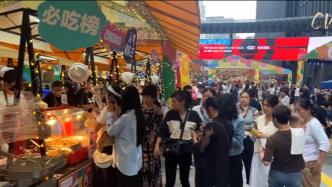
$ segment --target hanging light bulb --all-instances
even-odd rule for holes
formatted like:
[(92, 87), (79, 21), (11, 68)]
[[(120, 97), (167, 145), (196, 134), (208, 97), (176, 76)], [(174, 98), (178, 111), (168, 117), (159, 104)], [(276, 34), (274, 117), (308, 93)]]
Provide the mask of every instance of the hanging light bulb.
[(71, 119), (72, 118), (68, 117), (65, 119), (65, 122), (69, 122)]
[(53, 117), (49, 119), (46, 123), (47, 125), (52, 126), (56, 124), (57, 123), (57, 119)]

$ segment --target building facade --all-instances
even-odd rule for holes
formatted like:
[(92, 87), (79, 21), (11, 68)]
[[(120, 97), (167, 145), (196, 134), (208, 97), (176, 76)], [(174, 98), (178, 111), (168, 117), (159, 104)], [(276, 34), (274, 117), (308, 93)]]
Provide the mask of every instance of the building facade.
[[(256, 19), (280, 18), (297, 17), (303, 17), (314, 16), (318, 12), (327, 13), (332, 14), (332, 0), (326, 0), (323, 1), (319, 0), (292, 0), (290, 1), (257, 1), (256, 8)], [(332, 79), (332, 67), (331, 63), (327, 63), (324, 65), (314, 65), (306, 63), (305, 68), (304, 80), (304, 84), (314, 86), (318, 86), (321, 81), (326, 80)], [(281, 32), (283, 33), (256, 33), (256, 38), (261, 37), (271, 38), (280, 37), (289, 37), (312, 36), (323, 36), (330, 35), (323, 30), (315, 30), (313, 29), (309, 31)], [(293, 77), (296, 77), (297, 62), (266, 61), (264, 62), (284, 67), (293, 70)]]

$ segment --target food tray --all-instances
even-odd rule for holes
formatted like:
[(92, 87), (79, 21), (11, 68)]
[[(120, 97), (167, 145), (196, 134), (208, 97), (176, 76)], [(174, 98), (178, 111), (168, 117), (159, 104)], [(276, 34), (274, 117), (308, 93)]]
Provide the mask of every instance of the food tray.
[(87, 159), (88, 158), (88, 154), (89, 150), (87, 147), (83, 147), (81, 148), (76, 150), (70, 153), (67, 157), (67, 164), (69, 165), (73, 165)]
[(53, 173), (57, 170), (64, 167), (66, 165), (66, 161), (64, 157), (56, 157), (52, 158), (45, 159), (41, 158), (22, 158), (16, 159), (13, 163), (13, 164), (8, 171), (8, 175), (11, 177), (20, 178), (29, 178), (38, 179), (49, 175)]

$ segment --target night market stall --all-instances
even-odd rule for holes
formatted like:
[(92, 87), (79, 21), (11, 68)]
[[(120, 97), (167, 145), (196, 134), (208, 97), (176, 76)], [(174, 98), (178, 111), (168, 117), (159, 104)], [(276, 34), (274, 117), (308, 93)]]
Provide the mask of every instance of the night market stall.
[(236, 56), (230, 56), (220, 60), (214, 60), (208, 61), (208, 80), (211, 82), (216, 71), (220, 71), (221, 79), (225, 78), (226, 80), (229, 79), (239, 77), (246, 77), (246, 79), (251, 79), (251, 81), (258, 82), (265, 79), (261, 77), (267, 77), (273, 75), (286, 75), (286, 81), (290, 84), (292, 80), (292, 72), (288, 69), (268, 64), (253, 60), (246, 59), (242, 57)]
[(302, 84), (309, 85), (313, 85), (317, 87), (320, 86), (320, 82), (328, 80), (332, 78), (332, 70), (331, 72), (332, 64), (332, 37), (310, 37), (308, 49), (308, 53), (302, 61), (297, 65), (302, 68), (302, 73), (298, 73), (302, 78)]

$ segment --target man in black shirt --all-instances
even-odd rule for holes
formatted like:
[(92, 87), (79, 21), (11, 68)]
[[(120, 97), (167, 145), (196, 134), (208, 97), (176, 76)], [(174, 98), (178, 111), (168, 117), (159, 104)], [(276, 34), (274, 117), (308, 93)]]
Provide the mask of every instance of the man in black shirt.
[(62, 85), (61, 81), (56, 81), (52, 83), (52, 92), (46, 96), (43, 100), (46, 104), (47, 103), (49, 108), (54, 107), (60, 106), (61, 104)]
[(324, 127), (326, 133), (329, 139), (330, 137), (331, 139), (331, 126), (329, 122), (329, 115), (331, 103), (327, 101), (325, 101), (323, 105), (320, 106), (318, 105), (315, 110), (315, 116), (320, 122)]
[(255, 90), (251, 89), (247, 92), (249, 92), (250, 101), (249, 105), (255, 108), (256, 108), (260, 115), (264, 114), (263, 113), (261, 104), (258, 102), (256, 98), (257, 98), (257, 96)]
[(300, 98), (302, 99), (306, 99), (310, 100), (310, 92), (308, 87), (306, 86), (304, 86), (301, 90), (301, 94)]

